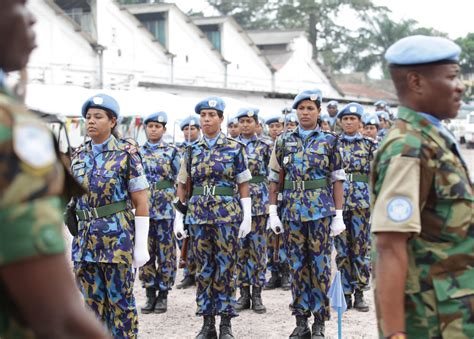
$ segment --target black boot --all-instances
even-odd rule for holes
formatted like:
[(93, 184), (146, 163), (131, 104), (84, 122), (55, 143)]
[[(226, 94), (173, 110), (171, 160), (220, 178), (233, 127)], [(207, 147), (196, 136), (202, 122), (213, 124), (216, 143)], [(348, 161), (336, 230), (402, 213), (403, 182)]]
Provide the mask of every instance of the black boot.
[(262, 289), (263, 288), (254, 286), (252, 288), (252, 310), (257, 313), (260, 314), (266, 313), (266, 307), (263, 305), (261, 293)]
[(194, 275), (191, 274), (187, 276), (175, 287), (178, 289), (185, 289), (195, 285), (195, 279)]
[(215, 325), (215, 317), (213, 316), (203, 316), (204, 320), (203, 325), (200, 331), (196, 337), (196, 339), (217, 339), (217, 333)]
[(281, 286), (281, 280), (278, 271), (271, 271), (271, 277), (263, 289), (268, 290), (274, 289)]
[(363, 292), (359, 290), (356, 290), (355, 292), (354, 305), (354, 309), (355, 309), (361, 312), (367, 312), (369, 311), (369, 307), (367, 303), (366, 303), (364, 299)]
[(284, 290), (290, 290), (291, 287), (289, 275), (289, 269), (287, 265), (285, 264), (284, 264), (282, 269), (281, 288)]
[(146, 288), (146, 301), (145, 305), (141, 308), (141, 312), (144, 314), (148, 314), (152, 312), (154, 310), (156, 302), (156, 289), (152, 287), (150, 288)]
[(312, 334), (311, 339), (321, 339), (325, 338), (325, 322), (319, 319), (315, 319), (315, 320), (312, 326)]
[(232, 332), (231, 323), (231, 317), (226, 315), (222, 315), (221, 318), (219, 334), (219, 339), (233, 339), (234, 337)]
[(235, 308), (238, 311), (244, 310), (246, 309), (250, 309), (251, 305), (250, 296), (250, 286), (245, 286), (240, 289), (241, 296), (237, 301)]
[(296, 316), (296, 327), (291, 334), (289, 338), (292, 339), (311, 339), (311, 332), (308, 326), (308, 320), (307, 316)]
[(156, 304), (154, 309), (154, 313), (165, 313), (167, 310), (167, 299), (168, 291), (159, 291), (159, 292), (158, 296), (156, 300)]
[(347, 306), (347, 309), (351, 309), (353, 307), (352, 300), (352, 295), (350, 294), (346, 294), (344, 295)]

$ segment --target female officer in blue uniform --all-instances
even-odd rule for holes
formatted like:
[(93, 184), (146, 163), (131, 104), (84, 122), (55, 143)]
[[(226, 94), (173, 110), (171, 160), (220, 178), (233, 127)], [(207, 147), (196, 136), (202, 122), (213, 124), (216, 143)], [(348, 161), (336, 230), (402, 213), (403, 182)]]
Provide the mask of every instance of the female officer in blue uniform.
[(241, 296), (237, 302), (236, 309), (241, 310), (252, 308), (255, 313), (265, 313), (266, 309), (262, 301), (261, 292), (265, 282), (266, 254), (266, 225), (268, 213), (268, 184), (267, 180), (268, 172), (268, 164), (271, 152), (272, 143), (265, 139), (257, 137), (258, 123), (258, 116), (259, 110), (255, 108), (244, 108), (239, 110), (236, 117), (239, 121), (241, 135), (236, 139), (245, 145), (246, 152), (248, 159), (248, 166), (252, 176), (250, 183), (250, 194), (252, 201), (252, 229), (248, 236), (240, 240), (240, 247), (238, 251), (237, 276), (237, 284), (240, 289)]
[[(370, 275), (369, 263), (366, 259), (369, 254), (370, 234), (370, 226), (369, 222), (370, 216), (369, 178), (370, 172), (370, 163), (373, 159), (376, 148), (374, 141), (361, 135), (358, 130), (361, 122), (361, 118), (364, 114), (364, 109), (359, 103), (348, 103), (337, 115), (343, 129), (343, 132), (339, 138), (337, 147), (341, 152), (347, 179), (344, 183), (344, 207), (343, 218), (347, 229), (334, 239), (337, 252), (336, 262), (341, 275), (343, 288), (348, 308), (354, 307), (358, 311), (367, 312), (369, 308), (363, 297), (363, 290), (368, 286)], [(354, 295), (354, 303), (352, 303), (352, 295)]]
[[(109, 95), (99, 94), (85, 101), (82, 110), (82, 114), (86, 121), (87, 134), (92, 139), (81, 146), (73, 156), (71, 167), (74, 177), (83, 185), (87, 192), (76, 201), (76, 214), (79, 220), (78, 235), (74, 237), (72, 245), (72, 259), (74, 263), (74, 270), (80, 290), (87, 304), (106, 325), (115, 338), (136, 338), (138, 330), (138, 320), (133, 291), (133, 286), (135, 275), (134, 268), (140, 267), (149, 260), (147, 242), (149, 225), (148, 194), (148, 185), (137, 147), (113, 135), (119, 115), (119, 104)], [(135, 216), (131, 209), (136, 208)]]
[[(150, 185), (149, 209), (150, 217), (150, 224), (148, 244), (150, 259), (140, 270), (140, 279), (146, 289), (147, 302), (142, 309), (142, 313), (163, 313), (167, 311), (167, 298), (168, 292), (174, 285), (177, 267), (175, 238), (173, 232), (174, 210), (172, 204), (176, 194), (175, 183), (179, 168), (179, 155), (177, 147), (164, 141), (163, 136), (166, 132), (167, 116), (166, 112), (155, 112), (144, 119), (147, 141), (140, 149), (146, 176)], [(158, 290), (158, 297), (155, 296)]]
[[(237, 315), (234, 307), (235, 298), (234, 274), (237, 260), (238, 238), (247, 236), (251, 229), (251, 199), (249, 195), (249, 182), (251, 176), (247, 166), (245, 146), (221, 133), (225, 103), (219, 97), (210, 97), (198, 103), (195, 108), (195, 112), (200, 115), (203, 137), (198, 143), (192, 145), (191, 160), (186, 152), (181, 163), (177, 195), (179, 199), (175, 222), (175, 233), (179, 239), (185, 235), (183, 223), (183, 214), (179, 211), (186, 201), (186, 184), (189, 175), (192, 182), (191, 196), (187, 204), (186, 224), (190, 225), (197, 266), (196, 276), (197, 284), (197, 315), (204, 317), (203, 327), (196, 338), (216, 338), (215, 315), (221, 315), (219, 339), (232, 339), (231, 318)], [(240, 196), (240, 203), (234, 192), (236, 188)]]
[[(287, 250), (291, 277), (291, 288), (293, 299), (291, 307), (297, 326), (289, 338), (323, 338), (325, 329), (324, 321), (329, 319), (329, 303), (327, 295), (330, 282), (330, 268), (332, 241), (330, 237), (339, 234), (345, 227), (342, 218), (344, 172), (340, 153), (337, 148), (337, 136), (330, 132), (323, 132), (318, 125), (318, 119), (321, 109), (321, 92), (317, 90), (309, 90), (299, 93), (294, 99), (293, 108), (297, 110), (299, 124), (298, 128), (280, 136), (277, 140), (270, 162), (270, 202), (269, 225), (275, 233), (283, 232)], [(284, 175), (281, 208), (282, 223), (277, 213), (277, 196), (279, 185), (279, 174), (283, 169)], [(308, 326), (307, 319), (312, 313), (314, 317), (312, 333)]]

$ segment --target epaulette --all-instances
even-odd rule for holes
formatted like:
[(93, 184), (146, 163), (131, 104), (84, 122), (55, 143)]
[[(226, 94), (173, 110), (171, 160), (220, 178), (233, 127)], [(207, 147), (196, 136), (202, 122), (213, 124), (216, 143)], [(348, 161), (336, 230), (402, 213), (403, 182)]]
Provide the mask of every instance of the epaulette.
[(262, 142), (268, 146), (273, 146), (273, 141), (271, 139), (264, 137), (259, 138), (257, 139)]
[(226, 136), (227, 140), (233, 141), (239, 144), (244, 147), (246, 147), (246, 145), (242, 142), (238, 140), (228, 136)]
[(71, 154), (71, 159), (74, 159), (76, 157), (85, 150), (85, 144), (91, 141), (88, 141), (75, 148)]
[(339, 137), (338, 134), (334, 133), (336, 132), (323, 130), (322, 132), (328, 134), (332, 135), (333, 136), (338, 138)]
[(138, 153), (138, 145), (136, 141), (132, 139), (129, 142), (129, 139), (119, 139), (119, 143), (118, 148), (132, 155)]

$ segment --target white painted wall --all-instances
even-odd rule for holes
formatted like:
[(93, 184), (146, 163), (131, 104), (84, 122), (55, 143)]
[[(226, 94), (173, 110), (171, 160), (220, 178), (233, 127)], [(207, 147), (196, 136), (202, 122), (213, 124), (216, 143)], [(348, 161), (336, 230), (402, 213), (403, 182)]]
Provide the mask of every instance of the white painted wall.
[(33, 0), (29, 2), (29, 7), (36, 17), (37, 22), (34, 28), (36, 33), (38, 48), (32, 53), (28, 67), (29, 77), (30, 81), (41, 83), (64, 85), (72, 83), (76, 85), (96, 87), (98, 80), (98, 58), (87, 40), (77, 33), (69, 21), (65, 18), (57, 15), (51, 7), (42, 0)]
[(177, 7), (171, 6), (168, 15), (168, 48), (170, 52), (176, 55), (174, 62), (174, 83), (187, 85), (220, 88), (224, 87), (225, 77), (225, 69), (224, 65), (219, 58), (218, 54), (212, 51), (212, 46), (205, 35), (199, 29), (191, 23), (186, 22), (187, 18)]
[(257, 54), (254, 49), (251, 48), (248, 43), (231, 22), (228, 20), (223, 23), (221, 33), (221, 43), (222, 53), (226, 60), (232, 63), (228, 65), (228, 88), (263, 91), (272, 91), (272, 78), (271, 71)]

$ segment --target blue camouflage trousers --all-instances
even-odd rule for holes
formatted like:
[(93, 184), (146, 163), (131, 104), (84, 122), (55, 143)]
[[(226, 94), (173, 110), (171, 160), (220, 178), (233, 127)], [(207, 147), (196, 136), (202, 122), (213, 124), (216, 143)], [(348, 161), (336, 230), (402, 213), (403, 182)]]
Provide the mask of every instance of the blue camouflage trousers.
[(368, 286), (370, 277), (370, 264), (367, 259), (370, 249), (370, 209), (356, 209), (354, 210), (345, 210), (343, 213), (344, 222), (347, 229), (335, 238), (335, 247), (337, 251), (336, 261), (338, 269), (341, 273), (341, 277), (344, 293), (349, 295), (354, 293), (357, 290), (362, 290)]
[(86, 304), (108, 328), (114, 338), (136, 338), (138, 333), (138, 318), (133, 291), (135, 272), (131, 265), (125, 264), (102, 263), (90, 262), (74, 262), (74, 271), (79, 289), (82, 294)]
[(266, 226), (267, 218), (266, 214), (261, 216), (253, 216), (251, 231), (246, 237), (240, 239), (239, 244), (237, 268), (236, 270), (237, 282), (238, 287), (250, 286), (263, 287), (265, 283), (266, 255)]
[(285, 243), (280, 236), (279, 253), (279, 262), (274, 262), (274, 255), (276, 240), (276, 235), (271, 229), (267, 230), (267, 269), (272, 272), (281, 272), (283, 265), (287, 265), (287, 256), (286, 252)]
[(209, 224), (193, 225), (192, 230), (196, 264), (196, 278), (197, 288), (196, 295), (197, 309), (196, 314), (201, 316), (206, 315), (227, 315), (232, 317), (237, 316), (235, 309), (235, 281), (234, 277), (237, 260), (238, 240), (238, 233), (239, 225), (234, 223)]
[(150, 256), (150, 260), (143, 266), (139, 270), (139, 277), (142, 282), (143, 287), (147, 288), (151, 287), (161, 291), (166, 291), (171, 289), (174, 284), (177, 270), (177, 261), (175, 237), (173, 231), (173, 219), (166, 219), (164, 220), (150, 220), (149, 234), (148, 239), (148, 248)]
[(290, 307), (294, 316), (308, 316), (312, 313), (316, 319), (323, 321), (328, 320), (330, 316), (329, 305), (329, 300), (327, 294), (330, 286), (331, 268), (331, 257), (332, 241), (330, 237), (330, 225), (333, 217), (326, 217), (318, 220), (306, 222), (290, 221), (286, 221), (284, 225), (284, 237), (286, 244), (291, 279), (292, 303)]

